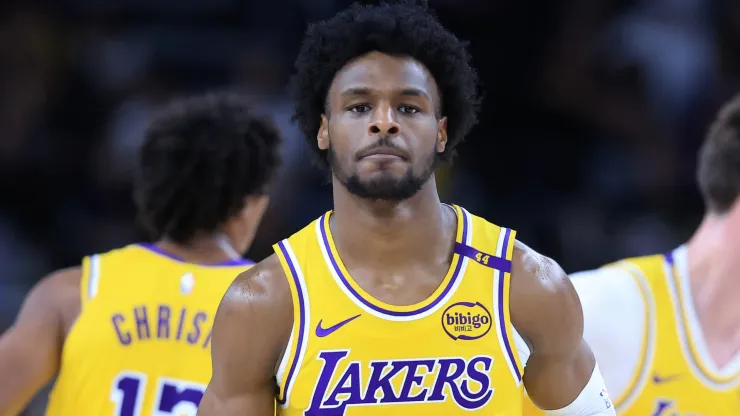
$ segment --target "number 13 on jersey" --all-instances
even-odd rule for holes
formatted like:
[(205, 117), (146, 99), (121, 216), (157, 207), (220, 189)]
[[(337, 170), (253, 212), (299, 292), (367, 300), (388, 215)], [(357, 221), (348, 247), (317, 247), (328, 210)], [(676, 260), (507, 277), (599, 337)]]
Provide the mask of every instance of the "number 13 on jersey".
[[(153, 416), (195, 416), (205, 389), (203, 385), (187, 381), (161, 377), (156, 380), (156, 394), (154, 400), (154, 404), (151, 414)], [(110, 398), (116, 405), (115, 416), (142, 416), (142, 408), (148, 381), (148, 376), (139, 372), (121, 372), (113, 381)]]

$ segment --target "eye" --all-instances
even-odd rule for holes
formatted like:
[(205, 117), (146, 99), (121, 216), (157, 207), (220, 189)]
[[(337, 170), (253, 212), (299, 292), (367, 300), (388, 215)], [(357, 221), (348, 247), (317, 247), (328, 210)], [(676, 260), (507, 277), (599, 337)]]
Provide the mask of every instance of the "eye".
[(360, 105), (355, 105), (349, 108), (349, 111), (357, 113), (362, 113), (370, 111), (370, 106), (366, 104), (358, 104)]
[(414, 114), (419, 112), (420, 110), (417, 108), (412, 106), (404, 105), (399, 107), (399, 111), (402, 113), (409, 114)]

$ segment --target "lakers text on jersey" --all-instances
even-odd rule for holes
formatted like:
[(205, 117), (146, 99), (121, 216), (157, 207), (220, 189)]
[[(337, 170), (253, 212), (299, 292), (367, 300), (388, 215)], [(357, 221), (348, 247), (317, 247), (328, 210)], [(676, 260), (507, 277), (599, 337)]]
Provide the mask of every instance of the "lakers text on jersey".
[(163, 252), (153, 245), (137, 244), (84, 259), (81, 285), (81, 311), (65, 342), (60, 373), (50, 397), (47, 415), (62, 416), (112, 415), (116, 416), (161, 415), (194, 415), (211, 375), (210, 345), (212, 324), (219, 302), (236, 276), (253, 263), (246, 261), (234, 261), (208, 266), (186, 263)]
[(449, 416), (458, 414), (521, 415), (522, 393), (522, 367), (514, 345), (515, 334), (509, 318), (509, 284), (515, 232), (489, 223), (470, 214), (460, 207), (454, 207), (458, 220), (456, 249), (448, 272), (435, 292), (427, 299), (417, 304), (406, 306), (391, 305), (373, 298), (361, 288), (348, 272), (337, 252), (329, 225), (331, 211), (290, 238), (275, 245), (275, 249), (290, 283), (294, 306), (294, 325), (288, 348), (278, 370), (278, 414), (289, 416), (355, 416), (383, 414), (387, 416), (416, 414)]

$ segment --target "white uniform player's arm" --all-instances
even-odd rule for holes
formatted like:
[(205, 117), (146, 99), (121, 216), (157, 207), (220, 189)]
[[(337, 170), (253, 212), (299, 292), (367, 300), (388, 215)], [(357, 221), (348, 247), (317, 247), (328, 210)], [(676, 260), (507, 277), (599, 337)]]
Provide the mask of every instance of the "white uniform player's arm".
[(620, 406), (635, 373), (640, 371), (639, 366), (646, 322), (645, 314), (646, 306), (638, 284), (630, 273), (618, 267), (609, 267), (600, 269), (571, 274), (570, 278), (580, 298), (584, 316), (584, 338), (591, 348), (595, 356), (608, 390), (616, 406)]

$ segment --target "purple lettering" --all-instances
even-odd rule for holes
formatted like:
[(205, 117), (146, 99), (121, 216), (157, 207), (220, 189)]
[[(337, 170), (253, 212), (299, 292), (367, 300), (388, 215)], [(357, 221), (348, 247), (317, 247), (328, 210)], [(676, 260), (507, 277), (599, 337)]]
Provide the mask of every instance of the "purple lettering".
[[(477, 382), (481, 385), (480, 390), (476, 392), (471, 392), (469, 385), (469, 380), (463, 380), (459, 389), (452, 389), (454, 400), (462, 407), (468, 410), (472, 410), (480, 408), (488, 402), (493, 394), (490, 379), (488, 375), (491, 369), (493, 361), (492, 357), (478, 356), (467, 362), (467, 373), (469, 378)], [(477, 365), (481, 363), (484, 371), (478, 370)], [(461, 397), (454, 397), (456, 393)]]
[[(438, 377), (435, 383), (431, 394), (428, 399), (430, 401), (443, 401), (447, 398), (444, 393), (444, 387), (447, 383), (453, 391), (456, 389), (455, 381), (462, 375), (465, 368), (465, 363), (463, 359), (459, 358), (449, 358), (447, 359), (439, 359)], [(454, 367), (451, 374), (450, 369)]]
[[(362, 386), (361, 382), (360, 365), (356, 362), (352, 362), (348, 367), (332, 392), (328, 396), (322, 405), (323, 406), (339, 406), (345, 402), (354, 403), (360, 402), (362, 397)], [(350, 395), (345, 399), (340, 402), (337, 397), (338, 395)]]
[(212, 327), (209, 331), (207, 336), (203, 344), (202, 348), (207, 348), (210, 344), (210, 343), (212, 336)]
[(181, 340), (182, 332), (187, 310), (183, 307), (181, 310), (178, 325), (178, 329), (176, 338), (178, 342), (179, 341)]
[(207, 315), (204, 311), (200, 311), (193, 317), (193, 330), (188, 334), (187, 338), (187, 342), (191, 344), (196, 344), (200, 338), (201, 332), (200, 325), (207, 319)]
[(150, 333), (148, 320), (147, 315), (147, 310), (145, 306), (134, 307), (134, 314), (137, 330), (138, 340), (146, 340), (150, 338)]
[(317, 380), (309, 409), (305, 411), (304, 416), (340, 416), (344, 415), (345, 405), (335, 408), (323, 409), (322, 403), (332, 377), (340, 361), (349, 354), (349, 350), (340, 350), (338, 351), (321, 351), (318, 358), (324, 361), (322, 370)]
[[(398, 402), (412, 403), (424, 401), (429, 390), (428, 388), (424, 388), (417, 394), (413, 396), (411, 394), (411, 389), (415, 386), (422, 386), (424, 379), (433, 369), (435, 364), (435, 360), (416, 360), (413, 361), (402, 362), (408, 370), (401, 391), (399, 395)], [(417, 374), (418, 368), (426, 367), (426, 374), (421, 375)]]
[(203, 396), (204, 388), (181, 381), (177, 380), (168, 380), (165, 382), (161, 381), (160, 389), (158, 410), (166, 414), (196, 414), (198, 406)]
[(663, 416), (667, 414), (666, 412), (670, 409), (673, 404), (672, 400), (667, 400), (659, 399), (656, 404), (655, 410), (654, 411), (651, 416)]
[(125, 321), (124, 315), (117, 313), (112, 316), (111, 320), (119, 341), (121, 345), (126, 346), (130, 345), (132, 341), (132, 338), (129, 332), (125, 332), (121, 329), (120, 325), (122, 325)]
[[(372, 361), (370, 364), (372, 371), (366, 392), (362, 400), (361, 404), (386, 403), (398, 403), (398, 398), (393, 389), (391, 382), (392, 378), (396, 376), (404, 367), (393, 362), (383, 361)], [(390, 365), (391, 369), (383, 374), (383, 370)]]
[[(467, 360), (460, 358), (440, 358), (436, 359), (372, 361), (364, 364), (360, 361), (349, 362), (344, 369), (339, 370), (339, 365), (349, 354), (348, 349), (338, 351), (321, 351), (318, 356), (324, 363), (316, 383), (308, 410), (303, 414), (307, 416), (344, 416), (348, 406), (375, 404), (438, 402), (453, 400), (457, 406), (467, 410), (474, 410), (482, 408), (491, 400), (493, 393), (490, 377), (493, 359), (487, 356), (477, 356)], [(371, 371), (366, 387), (362, 385), (362, 369), (368, 367)], [(423, 387), (428, 376), (434, 379), (431, 387)], [(332, 380), (338, 380), (331, 389)], [(398, 392), (393, 386), (401, 386)]]
[(159, 305), (159, 314), (157, 334), (157, 339), (169, 339), (169, 328), (170, 310), (169, 306), (163, 305)]

